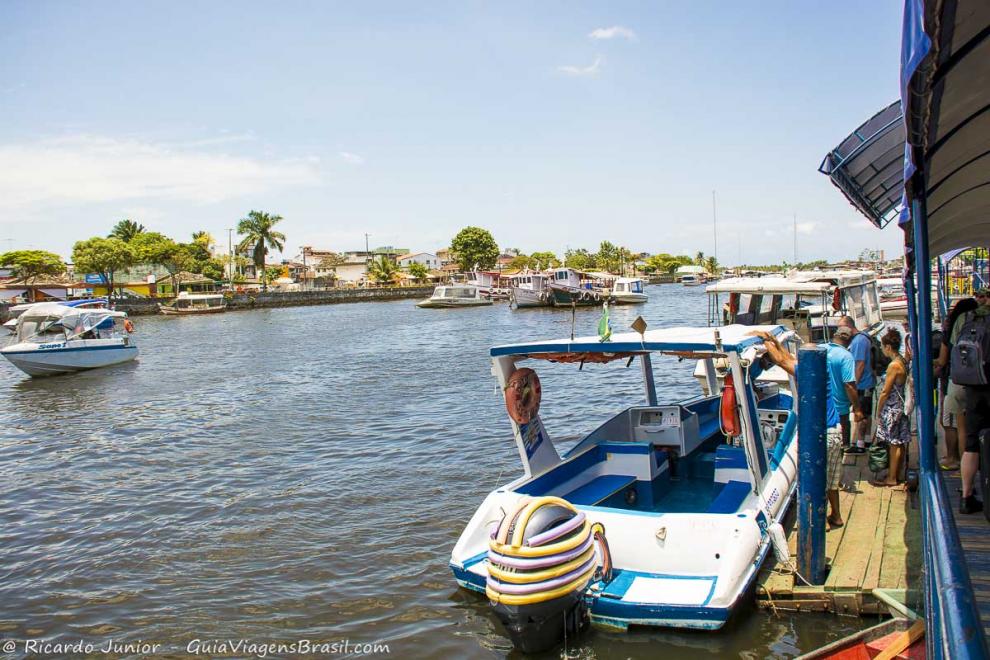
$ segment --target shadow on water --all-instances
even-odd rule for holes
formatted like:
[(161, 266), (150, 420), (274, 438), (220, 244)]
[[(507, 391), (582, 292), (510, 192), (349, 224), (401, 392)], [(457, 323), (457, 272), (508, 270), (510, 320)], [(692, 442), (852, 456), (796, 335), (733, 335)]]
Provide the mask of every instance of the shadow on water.
[[(69, 376), (30, 381), (6, 362), (0, 364), (0, 467), (8, 479), (0, 506), (0, 547), (4, 565), (0, 587), (0, 636), (159, 641), (179, 653), (190, 639), (382, 641), (404, 657), (507, 657), (513, 653), (483, 597), (458, 590), (447, 567), (451, 549), (464, 525), (489, 490), (518, 476), (520, 469), (500, 394), (491, 375), (488, 348), (497, 344), (570, 335), (572, 314), (553, 310), (510, 310), (506, 304), (471, 310), (421, 310), (409, 301), (250, 311), (197, 318), (138, 318), (135, 338), (142, 355), (134, 364)], [(580, 657), (731, 656), (784, 658), (840, 635), (848, 620), (803, 616), (778, 618), (747, 610), (719, 633), (636, 630), (624, 635), (594, 631), (573, 645)], [(547, 429), (566, 447), (619, 409), (643, 399), (638, 370), (615, 365), (540, 365)], [(706, 303), (701, 289), (654, 285), (648, 305), (612, 309), (613, 328), (622, 331), (641, 313), (653, 328), (706, 322)], [(692, 363), (671, 361), (657, 372), (660, 398), (674, 401), (696, 393)], [(599, 311), (584, 308), (573, 315), (577, 335), (595, 334)]]

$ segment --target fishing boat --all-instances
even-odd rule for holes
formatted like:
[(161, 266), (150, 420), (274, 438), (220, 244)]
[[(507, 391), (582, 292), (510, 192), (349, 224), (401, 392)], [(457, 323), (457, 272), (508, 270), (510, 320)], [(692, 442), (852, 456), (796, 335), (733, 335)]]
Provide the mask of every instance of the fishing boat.
[(9, 308), (8, 312), (11, 318), (2, 325), (9, 333), (14, 334), (16, 333), (17, 318), (24, 312), (38, 304), (46, 304), (46, 302), (57, 302), (63, 305), (79, 309), (105, 309), (108, 307), (106, 298), (94, 298), (92, 299), (86, 299), (59, 301), (51, 301), (19, 304)]
[[(530, 653), (550, 648), (565, 634), (577, 633), (586, 622), (620, 631), (636, 625), (718, 630), (743, 601), (772, 543), (778, 552), (787, 552), (780, 523), (796, 486), (796, 402), (788, 395), (763, 396), (751, 386), (761, 371), (762, 340), (750, 334), (755, 330), (769, 331), (792, 350), (794, 334), (779, 326), (731, 326), (720, 328), (685, 327), (616, 334), (607, 341), (598, 336), (504, 345), (490, 349), (494, 374), (505, 400), (523, 475), (491, 492), (477, 509), (453, 548), (449, 565), (459, 586), (486, 595), (517, 648)], [(535, 370), (520, 363), (578, 370), (585, 378), (638, 362), (641, 368), (626, 373), (642, 375), (643, 400), (618, 402), (615, 415), (561, 454), (540, 415), (541, 385)], [(714, 383), (716, 358), (728, 360), (732, 376), (718, 394), (676, 402), (660, 402), (653, 374), (653, 356), (674, 360), (689, 356), (703, 360)]]
[(177, 298), (166, 304), (159, 304), (159, 308), (162, 314), (169, 315), (186, 315), (220, 313), (225, 311), (227, 304), (224, 294), (195, 294), (187, 292), (180, 292)]
[[(872, 271), (850, 270), (793, 271), (783, 276), (745, 277), (724, 279), (705, 288), (708, 298), (708, 322), (710, 326), (737, 324), (744, 325), (781, 325), (795, 332), (803, 342), (822, 343), (828, 341), (842, 316), (852, 317), (858, 329), (876, 337), (884, 328), (884, 317), (879, 301), (876, 276)], [(789, 391), (788, 375), (778, 367), (773, 367), (761, 375), (761, 380)], [(710, 391), (704, 366), (699, 362), (694, 373), (704, 392)], [(719, 380), (727, 371), (727, 365), (721, 360), (717, 365)]]
[(16, 337), (13, 343), (0, 349), (0, 354), (21, 370), (32, 376), (48, 376), (104, 367), (133, 360), (138, 356), (138, 349), (129, 339), (133, 327), (125, 313), (103, 309), (78, 309), (56, 303), (42, 303), (31, 307), (18, 318)]
[(925, 624), (923, 620), (911, 620), (899, 617), (884, 621), (867, 629), (856, 632), (816, 650), (798, 656), (795, 660), (868, 660), (882, 655), (887, 658), (925, 658)]
[(903, 280), (899, 277), (885, 277), (877, 280), (879, 302), (884, 318), (888, 320), (907, 318), (907, 298), (903, 284)]
[(706, 278), (704, 274), (684, 274), (680, 280), (682, 285), (687, 286), (699, 286), (706, 283)]
[(508, 300), (510, 293), (508, 287), (502, 286), (503, 280), (500, 272), (496, 271), (476, 271), (472, 271), (472, 278), (466, 282), (468, 285), (476, 287), (479, 291), (481, 296), (492, 300)]
[(510, 284), (510, 300), (516, 308), (547, 307), (553, 305), (553, 298), (549, 286), (549, 277), (541, 273), (520, 273), (509, 278)]
[(611, 295), (615, 304), (639, 304), (648, 302), (648, 296), (644, 290), (645, 281), (639, 278), (619, 277), (615, 281), (611, 289)]
[(480, 289), (472, 285), (459, 284), (461, 285), (441, 285), (436, 287), (431, 297), (416, 304), (418, 308), (440, 308), (484, 306), (493, 304), (491, 299), (482, 297)]
[(549, 286), (553, 300), (553, 305), (559, 307), (586, 306), (600, 306), (604, 303), (614, 301), (602, 278), (589, 273), (565, 267), (548, 270), (550, 281)]

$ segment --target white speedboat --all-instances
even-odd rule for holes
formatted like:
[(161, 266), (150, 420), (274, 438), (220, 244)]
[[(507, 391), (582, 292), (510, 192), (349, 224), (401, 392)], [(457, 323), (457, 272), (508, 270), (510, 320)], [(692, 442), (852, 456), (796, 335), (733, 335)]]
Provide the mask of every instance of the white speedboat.
[[(732, 326), (720, 328), (672, 328), (614, 335), (604, 343), (598, 336), (498, 346), (492, 349), (493, 371), (504, 397), (524, 474), (487, 495), (453, 547), (450, 566), (459, 586), (487, 595), (517, 647), (530, 653), (547, 648), (589, 616), (592, 623), (620, 631), (631, 625), (718, 629), (744, 600), (771, 545), (795, 489), (797, 464), (797, 411), (793, 397), (779, 393), (763, 398), (750, 385), (761, 370), (762, 340), (751, 335), (753, 329), (771, 332), (789, 347), (795, 335), (780, 326)], [(565, 369), (581, 363), (585, 377), (607, 370), (598, 364), (615, 360), (625, 365), (637, 359), (643, 368), (623, 372), (643, 375), (643, 401), (618, 402), (615, 415), (561, 455), (539, 414), (541, 384), (530, 366)], [(703, 359), (714, 381), (714, 359), (726, 359), (733, 377), (719, 394), (679, 402), (659, 401), (651, 359), (660, 354), (676, 360), (688, 354)]]
[(516, 308), (541, 307), (547, 307), (553, 305), (553, 298), (549, 286), (549, 279), (546, 275), (539, 273), (520, 273), (509, 278), (511, 284), (510, 291), (510, 299)]
[[(130, 340), (130, 324), (125, 313), (102, 309), (78, 309), (55, 303), (42, 303), (31, 307), (18, 318), (16, 338), (13, 343), (0, 349), (0, 353), (14, 365), (31, 376), (47, 376), (103, 367), (130, 361), (137, 357), (138, 349)], [(118, 329), (117, 323), (124, 327)]]
[(220, 313), (225, 311), (227, 304), (223, 294), (193, 294), (186, 292), (180, 292), (178, 297), (170, 303), (158, 305), (162, 314), (169, 315), (186, 315)]
[(702, 274), (688, 274), (681, 276), (680, 282), (683, 286), (699, 286), (705, 284), (707, 280), (706, 276)]
[(644, 280), (638, 278), (620, 277), (615, 280), (611, 290), (611, 294), (615, 304), (640, 304), (648, 301), (648, 296), (644, 290)]
[(441, 285), (436, 287), (431, 297), (418, 303), (416, 307), (425, 308), (440, 308), (484, 306), (493, 304), (491, 299), (482, 297), (480, 288), (472, 285)]

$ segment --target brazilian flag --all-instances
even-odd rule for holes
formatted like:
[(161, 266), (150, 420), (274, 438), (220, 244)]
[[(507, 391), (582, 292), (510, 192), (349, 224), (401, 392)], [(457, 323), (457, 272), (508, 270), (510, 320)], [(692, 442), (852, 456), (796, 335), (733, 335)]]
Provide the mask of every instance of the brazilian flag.
[(598, 326), (598, 333), (600, 338), (600, 342), (608, 342), (612, 334), (612, 330), (609, 318), (608, 302), (603, 304), (603, 311)]

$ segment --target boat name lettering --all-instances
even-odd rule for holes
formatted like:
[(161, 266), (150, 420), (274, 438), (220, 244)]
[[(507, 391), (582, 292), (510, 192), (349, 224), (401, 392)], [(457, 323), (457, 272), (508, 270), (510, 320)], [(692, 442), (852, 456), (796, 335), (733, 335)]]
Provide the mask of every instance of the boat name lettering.
[(63, 343), (50, 343), (44, 344), (39, 345), (39, 349), (49, 349), (62, 348), (66, 345)]
[(767, 499), (767, 506), (772, 507), (776, 503), (780, 496), (779, 490), (775, 488), (771, 493)]

